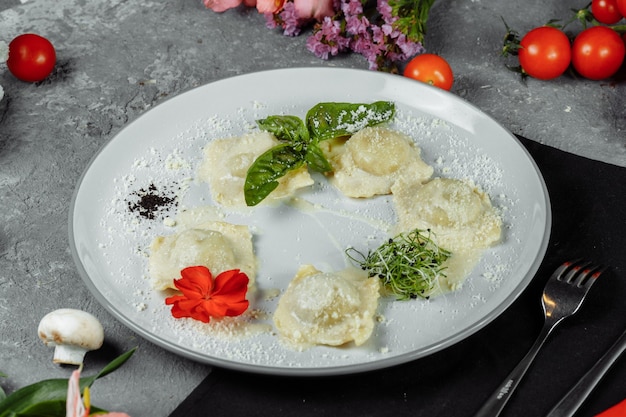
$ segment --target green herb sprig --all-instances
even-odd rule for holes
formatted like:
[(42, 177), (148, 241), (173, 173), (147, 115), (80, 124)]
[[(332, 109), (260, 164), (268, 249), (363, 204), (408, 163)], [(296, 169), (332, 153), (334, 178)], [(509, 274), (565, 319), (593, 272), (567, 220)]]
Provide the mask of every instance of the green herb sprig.
[(306, 165), (311, 169), (322, 173), (332, 171), (332, 168), (319, 145), (320, 141), (349, 136), (365, 127), (372, 126), (392, 120), (396, 109), (392, 102), (379, 101), (369, 104), (347, 103), (319, 103), (308, 111), (304, 121), (297, 116), (281, 115), (272, 116), (256, 121), (260, 129), (272, 133), (281, 143), (260, 155), (248, 169), (244, 185), (244, 195), (247, 206), (255, 206), (264, 199), (279, 185), (278, 180), (289, 172)]
[(426, 32), (426, 25), (428, 18), (429, 12), (435, 0), (389, 0), (388, 3), (392, 10), (392, 15), (398, 18), (394, 23), (394, 27), (406, 35), (409, 40), (417, 42), (423, 43)]
[(368, 271), (370, 277), (379, 277), (383, 283), (384, 287), (399, 300), (405, 300), (417, 298), (428, 298), (436, 287), (436, 283), (439, 276), (445, 276), (443, 263), (450, 257), (451, 253), (437, 245), (433, 239), (433, 234), (428, 230), (424, 231), (416, 229), (407, 233), (402, 233), (390, 239), (375, 250), (370, 252), (366, 255), (353, 248), (347, 248), (346, 255), (364, 270)]

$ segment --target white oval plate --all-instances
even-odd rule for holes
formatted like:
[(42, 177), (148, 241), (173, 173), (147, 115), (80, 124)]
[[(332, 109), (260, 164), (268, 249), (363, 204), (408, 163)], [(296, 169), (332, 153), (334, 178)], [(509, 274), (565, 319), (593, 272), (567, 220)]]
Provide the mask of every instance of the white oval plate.
[[(70, 215), (70, 241), (74, 258), (83, 280), (98, 301), (125, 325), (147, 339), (178, 354), (202, 362), (245, 371), (276, 374), (307, 375), (345, 374), (387, 367), (419, 358), (450, 346), (477, 331), (503, 312), (527, 286), (541, 263), (548, 241), (551, 221), (549, 199), (541, 174), (525, 149), (513, 135), (488, 116), (453, 94), (395, 75), (362, 70), (323, 68), (302, 68), (260, 72), (221, 80), (183, 93), (150, 110), (122, 130), (92, 160), (81, 179), (73, 197)], [(161, 215), (150, 221), (127, 208), (141, 190), (153, 184), (163, 193), (178, 194), (178, 204), (162, 214), (174, 218), (178, 209), (212, 204), (207, 185), (194, 180), (195, 171), (202, 158), (202, 149), (211, 139), (238, 135), (253, 128), (256, 119), (283, 112), (303, 117), (308, 109), (319, 102), (372, 102), (378, 100), (394, 101), (398, 111), (394, 126), (412, 136), (422, 150), (423, 159), (435, 168), (435, 176), (469, 178), (490, 194), (493, 204), (502, 210), (505, 225), (502, 243), (487, 251), (460, 290), (435, 299), (404, 302), (382, 299), (378, 312), (383, 318), (365, 346), (317, 347), (299, 353), (284, 347), (274, 332), (264, 332), (235, 340), (190, 319), (174, 320), (164, 302), (165, 294), (151, 290), (147, 276), (147, 250), (156, 235), (172, 233), (172, 228), (165, 225)], [(314, 210), (300, 210), (288, 205), (259, 209), (246, 214), (224, 212), (226, 221), (246, 223), (252, 227), (259, 270), (257, 281), (260, 291), (285, 288), (300, 264), (309, 263), (323, 270), (341, 269), (348, 265), (343, 251), (349, 244), (363, 250), (372, 249), (386, 237), (385, 225), (394, 223), (393, 207), (388, 197), (356, 201), (344, 198), (318, 178), (319, 184), (300, 197), (316, 204)], [(267, 326), (278, 298), (258, 298), (253, 306), (267, 313)]]

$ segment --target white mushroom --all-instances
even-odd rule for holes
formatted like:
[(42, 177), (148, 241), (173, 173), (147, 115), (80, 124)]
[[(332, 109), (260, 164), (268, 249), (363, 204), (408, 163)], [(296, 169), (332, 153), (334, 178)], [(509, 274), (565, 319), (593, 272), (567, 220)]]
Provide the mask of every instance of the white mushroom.
[(104, 332), (101, 323), (92, 315), (86, 312), (75, 309), (59, 309), (49, 313), (43, 317), (39, 324), (38, 331), (39, 336), (46, 345), (55, 347), (53, 363), (80, 365), (82, 364), (85, 353), (92, 350), (98, 349), (102, 346), (104, 338)]

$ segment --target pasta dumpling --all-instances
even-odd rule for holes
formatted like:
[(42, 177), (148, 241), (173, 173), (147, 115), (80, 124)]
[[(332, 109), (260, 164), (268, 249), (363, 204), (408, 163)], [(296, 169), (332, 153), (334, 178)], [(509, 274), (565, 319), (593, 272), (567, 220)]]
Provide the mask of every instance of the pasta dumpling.
[(418, 184), (402, 180), (397, 182), (393, 188), (394, 201), (399, 220), (398, 224), (399, 230), (406, 231), (417, 229), (425, 230), (430, 229), (435, 233), (439, 246), (453, 252), (466, 252), (470, 250), (486, 248), (498, 241), (501, 234), (501, 219), (492, 205), (488, 195), (470, 183), (458, 179), (436, 178), (424, 184)]
[(323, 273), (310, 265), (302, 265), (280, 299), (274, 315), (274, 322), (281, 336), (286, 343), (295, 349), (302, 350), (315, 345), (339, 346), (352, 341), (357, 345), (361, 345), (370, 337), (374, 327), (374, 315), (378, 305), (380, 282), (377, 278), (368, 278), (366, 272), (353, 268), (333, 273)]
[(186, 267), (195, 266), (206, 266), (214, 276), (227, 270), (238, 269), (249, 277), (249, 288), (254, 284), (256, 269), (256, 261), (253, 250), (251, 234), (247, 226), (235, 225), (223, 222), (210, 222), (183, 230), (168, 236), (159, 236), (154, 239), (151, 245), (148, 266), (152, 287), (158, 290), (174, 288), (173, 280), (180, 278), (180, 271)]
[(331, 181), (342, 193), (350, 197), (364, 198), (379, 195), (390, 194), (392, 186), (400, 176), (409, 177), (416, 182), (423, 182), (430, 178), (434, 170), (421, 159), (421, 151), (408, 136), (400, 132), (382, 126), (366, 127), (351, 136), (343, 146), (333, 143), (326, 144), (326, 149), (334, 172)]
[[(198, 178), (208, 183), (213, 200), (219, 204), (230, 207), (245, 207), (244, 184), (248, 169), (259, 155), (280, 143), (271, 133), (262, 131), (242, 135), (240, 137), (219, 139), (209, 142), (204, 149), (204, 159), (198, 171)], [(283, 198), (292, 194), (297, 190), (312, 185), (313, 181), (306, 167), (304, 166), (289, 172), (283, 177), (278, 180), (279, 185), (268, 197), (265, 201), (269, 201)]]

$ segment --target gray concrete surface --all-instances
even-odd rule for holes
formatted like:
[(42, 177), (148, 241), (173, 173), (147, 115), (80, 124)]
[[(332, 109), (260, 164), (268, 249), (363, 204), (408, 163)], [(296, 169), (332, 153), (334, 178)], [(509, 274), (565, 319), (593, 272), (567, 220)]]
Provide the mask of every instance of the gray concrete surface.
[[(85, 374), (95, 372), (116, 354), (138, 345), (138, 353), (122, 370), (94, 384), (93, 399), (100, 406), (126, 411), (134, 417), (167, 415), (210, 371), (210, 367), (185, 360), (144, 341), (109, 315), (87, 291), (76, 271), (68, 246), (68, 205), (76, 183), (91, 157), (125, 124), (166, 99), (197, 86), (226, 77), (266, 69), (302, 66), (336, 66), (367, 69), (367, 62), (357, 54), (321, 62), (305, 49), (306, 36), (288, 38), (265, 28), (263, 19), (254, 11), (234, 10), (219, 15), (205, 9), (200, 0), (86, 0), (27, 1), (0, 0), (0, 39), (8, 43), (15, 35), (33, 31), (48, 37), (57, 47), (58, 65), (53, 77), (39, 84), (17, 82), (0, 63), (0, 82), (6, 94), (0, 105), (0, 371), (9, 375), (0, 384), (7, 392), (45, 378), (68, 377), (70, 369), (51, 364), (52, 352), (40, 343), (35, 332), (42, 315), (61, 306), (85, 309), (98, 316), (105, 326), (107, 349), (88, 355)], [(588, 1), (439, 0), (432, 10), (426, 47), (448, 58), (457, 76), (453, 92), (482, 109), (515, 133), (576, 154), (626, 167), (626, 82), (588, 81), (567, 75), (550, 82), (530, 80), (523, 84), (517, 75), (507, 70), (499, 52), (504, 29), (501, 17), (521, 33), (554, 17), (568, 17), (570, 8), (584, 6)]]

